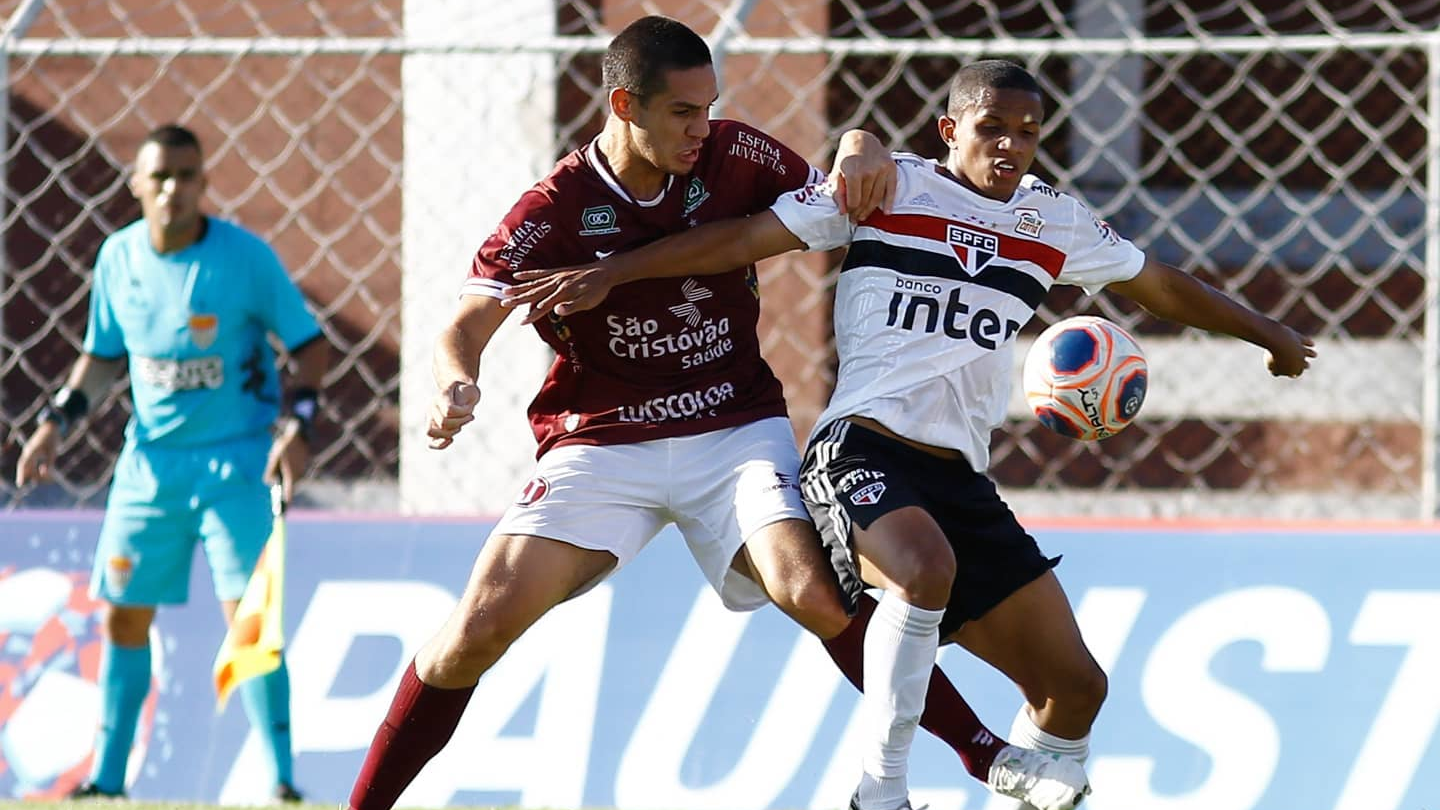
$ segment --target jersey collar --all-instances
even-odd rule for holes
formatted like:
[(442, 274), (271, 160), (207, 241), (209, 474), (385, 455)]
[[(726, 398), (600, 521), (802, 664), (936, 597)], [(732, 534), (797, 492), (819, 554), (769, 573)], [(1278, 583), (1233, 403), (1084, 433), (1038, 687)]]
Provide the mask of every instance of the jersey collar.
[(937, 161), (932, 161), (936, 174), (955, 185), (970, 202), (977, 207), (997, 211), (1006, 209), (1016, 202), (1021, 195), (1024, 186), (1017, 188), (1011, 198), (1002, 201), (991, 198), (977, 192), (966, 185), (943, 165)]
[(586, 148), (587, 161), (604, 182), (618, 195), (627, 201), (642, 208), (653, 208), (661, 203), (672, 186), (674, 181), (674, 175), (667, 174), (665, 183), (658, 195), (648, 200), (639, 200), (632, 196), (622, 185), (612, 171), (598, 145), (600, 135), (597, 135)]

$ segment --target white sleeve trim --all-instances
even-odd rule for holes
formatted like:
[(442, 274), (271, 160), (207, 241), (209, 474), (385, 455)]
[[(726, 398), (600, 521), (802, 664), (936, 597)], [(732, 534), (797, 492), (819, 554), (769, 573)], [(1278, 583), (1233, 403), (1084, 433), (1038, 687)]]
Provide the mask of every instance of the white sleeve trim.
[(506, 284), (488, 278), (467, 278), (462, 284), (459, 292), (460, 296), (478, 296), (499, 299), (503, 299), (508, 288)]

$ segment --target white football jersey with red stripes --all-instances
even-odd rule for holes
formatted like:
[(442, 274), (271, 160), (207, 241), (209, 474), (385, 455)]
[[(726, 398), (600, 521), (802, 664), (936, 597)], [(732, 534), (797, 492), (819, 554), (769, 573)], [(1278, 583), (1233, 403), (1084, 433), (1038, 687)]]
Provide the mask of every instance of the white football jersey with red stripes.
[(896, 154), (899, 181), (893, 213), (876, 213), (855, 227), (837, 207), (827, 186), (814, 186), (780, 197), (771, 210), (810, 251), (850, 245), (836, 288), (834, 318), (839, 366), (836, 388), (815, 429), (844, 416), (865, 416), (916, 442), (962, 451), (976, 471), (988, 467), (990, 432), (1003, 421), (1010, 393), (1015, 335), (1032, 316), (1053, 283), (1077, 284), (1093, 294), (1108, 283), (1134, 278), (1143, 266), (1144, 254), (1091, 214), (1082, 203), (1028, 174), (1010, 201), (995, 201), (965, 188), (938, 164), (913, 155)]

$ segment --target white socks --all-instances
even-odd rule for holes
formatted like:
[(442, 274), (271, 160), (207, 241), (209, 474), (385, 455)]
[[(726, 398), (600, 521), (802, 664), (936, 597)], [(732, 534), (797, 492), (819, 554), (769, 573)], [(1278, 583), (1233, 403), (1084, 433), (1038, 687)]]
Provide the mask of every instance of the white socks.
[(1087, 760), (1090, 750), (1090, 734), (1074, 740), (1058, 737), (1042, 730), (1033, 721), (1026, 706), (1022, 704), (1010, 730), (1008, 741), (1014, 745), (1066, 755), (1083, 763)]
[(938, 628), (944, 610), (928, 610), (910, 605), (894, 594), (886, 591), (881, 597), (866, 632), (863, 644), (865, 690), (860, 701), (870, 735), (863, 757), (863, 775), (855, 798), (861, 810), (895, 810), (908, 799), (908, 760), (912, 742), (919, 723), (938, 646)]
[[(1090, 752), (1090, 734), (1075, 740), (1058, 737), (1039, 728), (1030, 716), (1027, 706), (1022, 703), (1009, 731), (1008, 742), (1015, 746), (1061, 754), (1076, 759), (1082, 763), (1086, 761)], [(985, 810), (1033, 810), (1032, 805), (1016, 799), (994, 795), (985, 806)]]

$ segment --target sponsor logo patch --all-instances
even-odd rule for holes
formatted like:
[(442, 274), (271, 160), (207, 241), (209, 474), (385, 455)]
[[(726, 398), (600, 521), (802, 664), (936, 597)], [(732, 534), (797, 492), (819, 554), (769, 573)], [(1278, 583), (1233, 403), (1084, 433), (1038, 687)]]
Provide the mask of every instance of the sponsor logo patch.
[[(728, 337), (731, 330), (729, 318), (703, 318), (695, 305), (689, 303), (671, 308), (675, 315), (686, 319), (694, 328), (684, 328), (677, 332), (662, 331), (659, 321), (649, 318), (643, 320), (633, 317), (622, 319), (615, 315), (606, 316), (610, 337), (609, 348), (616, 357), (635, 360), (645, 360), (678, 355), (683, 369), (695, 368), (730, 354), (734, 349), (734, 341)], [(693, 294), (709, 298), (709, 291), (701, 288)]]
[(535, 504), (544, 498), (550, 490), (550, 485), (544, 477), (534, 477), (527, 482), (516, 499), (515, 503), (520, 506), (527, 506)]
[(729, 154), (755, 163), (772, 171), (782, 177), (787, 173), (780, 149), (776, 145), (761, 137), (742, 130), (736, 132), (736, 142), (730, 146)]
[(1052, 198), (1059, 198), (1059, 192), (1052, 187), (1037, 179), (1031, 186), (1032, 190)]
[(608, 205), (585, 208), (581, 215), (581, 229), (578, 235), (585, 236), (593, 236), (613, 234), (621, 232), (617, 224), (617, 216), (613, 207)]
[(167, 391), (184, 391), (205, 389), (214, 390), (220, 388), (224, 381), (224, 366), (222, 357), (204, 357), (181, 361), (166, 359), (132, 356), (130, 363), (131, 380), (138, 380), (156, 388)]
[(842, 491), (850, 489), (865, 481), (877, 480), (885, 478), (885, 473), (867, 469), (856, 469), (845, 473), (836, 484), (836, 489)]
[(1120, 238), (1109, 223), (1092, 215), (1092, 220), (1096, 229), (1104, 240), (1111, 245), (1119, 245)]
[(1037, 209), (1027, 208), (1017, 208), (1014, 213), (1019, 217), (1014, 229), (1016, 233), (1034, 238), (1038, 238), (1045, 224)]
[(653, 423), (679, 419), (690, 419), (716, 415), (715, 407), (735, 398), (735, 387), (731, 382), (726, 381), (709, 387), (655, 398), (632, 405), (621, 405), (618, 410), (618, 421), (623, 422)]
[(510, 235), (506, 243), (497, 254), (497, 261), (503, 264), (513, 272), (520, 269), (525, 257), (553, 230), (550, 223), (524, 220)]
[(799, 491), (800, 488), (796, 476), (779, 472), (774, 472), (775, 482), (763, 488), (763, 491), (768, 492), (778, 490), (788, 490)]
[(830, 198), (834, 196), (836, 188), (831, 182), (827, 182), (808, 185), (792, 193), (793, 200), (803, 205), (810, 205), (824, 198)]
[(702, 317), (701, 313), (695, 302), (713, 297), (713, 292), (707, 288), (702, 286), (692, 278), (687, 278), (682, 285), (682, 293), (687, 303), (670, 306), (669, 310), (692, 327), (700, 325)]

